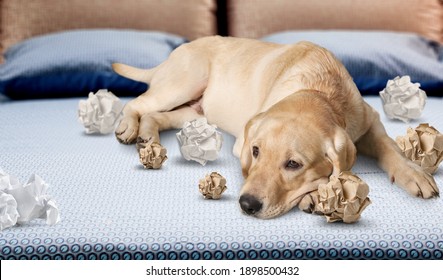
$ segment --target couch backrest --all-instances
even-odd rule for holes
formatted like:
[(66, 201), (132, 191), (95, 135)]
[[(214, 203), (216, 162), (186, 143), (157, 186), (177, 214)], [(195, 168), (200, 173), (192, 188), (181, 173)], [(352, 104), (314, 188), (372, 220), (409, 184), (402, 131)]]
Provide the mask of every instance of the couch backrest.
[(10, 46), (24, 39), (43, 34), (71, 29), (94, 28), (113, 28), (163, 31), (183, 36), (190, 40), (204, 36), (217, 34), (216, 0), (102, 0), (0, 0), (0, 29), (1, 33), (0, 48), (2, 52)]
[(228, 29), (231, 36), (258, 38), (275, 32), (289, 30), (334, 29), (384, 30), (413, 32), (443, 44), (443, 0), (272, 0), (227, 0)]
[(288, 30), (331, 29), (386, 30), (413, 32), (443, 44), (443, 0), (273, 0), (113, 0), (0, 0), (0, 55), (13, 44), (34, 36), (71, 29), (94, 28), (112, 28), (162, 31), (184, 36), (190, 40), (219, 33), (231, 36), (257, 38), (276, 32)]

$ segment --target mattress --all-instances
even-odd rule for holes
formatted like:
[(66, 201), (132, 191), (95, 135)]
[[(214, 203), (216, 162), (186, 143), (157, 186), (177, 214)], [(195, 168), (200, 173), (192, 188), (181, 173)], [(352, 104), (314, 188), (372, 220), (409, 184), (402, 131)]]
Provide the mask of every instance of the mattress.
[[(0, 232), (0, 259), (217, 259), (443, 259), (443, 198), (424, 200), (412, 197), (398, 187), (393, 185), (372, 159), (360, 156), (352, 171), (369, 184), (372, 203), (363, 213), (359, 222), (354, 224), (327, 223), (323, 217), (304, 213), (296, 209), (276, 219), (262, 220), (242, 214), (237, 199), (243, 181), (239, 160), (232, 155), (233, 137), (225, 133), (220, 158), (204, 166), (182, 159), (174, 131), (161, 133), (162, 144), (168, 149), (168, 159), (161, 170), (147, 170), (140, 164), (135, 146), (120, 145), (113, 135), (87, 135), (77, 120), (78, 99), (44, 100), (0, 102), (0, 168), (24, 182), (34, 173), (40, 175), (49, 185), (48, 193), (56, 200), (62, 220), (54, 226), (47, 226), (43, 220), (34, 220), (24, 225), (11, 227)], [(429, 98), (422, 117), (410, 124), (385, 118), (379, 97), (367, 97), (366, 100), (380, 112), (388, 133), (392, 137), (406, 134), (407, 126), (415, 127), (420, 123), (427, 122), (443, 132), (443, 98)], [(220, 200), (205, 200), (198, 190), (198, 180), (213, 171), (221, 173), (227, 180), (228, 189)], [(443, 166), (434, 174), (438, 185), (443, 189)]]

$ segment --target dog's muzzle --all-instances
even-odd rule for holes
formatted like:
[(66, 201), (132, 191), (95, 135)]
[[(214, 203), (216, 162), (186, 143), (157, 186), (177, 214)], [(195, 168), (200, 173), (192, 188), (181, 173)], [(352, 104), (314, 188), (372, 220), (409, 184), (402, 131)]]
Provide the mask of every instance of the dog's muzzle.
[(241, 208), (245, 213), (249, 215), (253, 215), (257, 213), (261, 210), (263, 205), (258, 199), (253, 196), (248, 194), (243, 194), (245, 195), (241, 195), (239, 201)]

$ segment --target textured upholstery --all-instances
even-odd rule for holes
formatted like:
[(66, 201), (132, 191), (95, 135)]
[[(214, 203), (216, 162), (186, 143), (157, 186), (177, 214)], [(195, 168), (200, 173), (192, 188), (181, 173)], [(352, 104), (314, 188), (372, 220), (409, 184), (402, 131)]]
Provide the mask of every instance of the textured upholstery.
[[(22, 226), (0, 231), (0, 259), (443, 259), (443, 198), (424, 200), (409, 196), (406, 192), (391, 184), (388, 176), (380, 170), (372, 159), (360, 157), (353, 171), (371, 186), (369, 196), (373, 202), (363, 213), (360, 221), (355, 224), (328, 224), (323, 217), (307, 214), (295, 209), (281, 217), (269, 220), (260, 220), (242, 214), (238, 202), (238, 194), (243, 181), (239, 161), (231, 154), (233, 138), (225, 133), (220, 158), (204, 166), (184, 160), (180, 154), (174, 130), (161, 134), (162, 143), (168, 150), (169, 157), (161, 170), (145, 170), (139, 162), (135, 146), (120, 145), (113, 135), (102, 136), (86, 135), (76, 119), (78, 99), (0, 102), (1, 133), (0, 138), (0, 166), (5, 172), (15, 175), (23, 182), (33, 173), (40, 175), (49, 185), (48, 193), (57, 201), (61, 216), (60, 224), (48, 227), (43, 220), (36, 220)], [(418, 122), (428, 122), (443, 132), (443, 98), (429, 98), (421, 120), (409, 124), (388, 120), (382, 112), (380, 98), (369, 97), (365, 99), (380, 112), (390, 136), (405, 135), (408, 126), (415, 127)], [(219, 201), (205, 200), (198, 190), (198, 180), (213, 171), (217, 171), (226, 177), (228, 188)], [(434, 176), (442, 191), (443, 185), (443, 165)]]
[(229, 34), (233, 36), (257, 38), (280, 31), (290, 30), (323, 29), (349, 29), (372, 30), (384, 30), (414, 32), (436, 41), (443, 42), (443, 3), (439, 0), (374, 0), (370, 1), (364, 0), (279, 0), (272, 1), (264, 0), (228, 0), (228, 12)]
[(92, 1), (84, 0), (71, 0), (67, 1), (53, 0), (1, 0), (0, 22), (1, 38), (1, 49), (2, 53), (11, 45), (29, 37), (54, 32), (73, 29), (92, 28), (116, 28), (163, 31), (182, 36), (190, 40), (203, 36), (216, 34), (216, 0), (165, 0), (161, 1), (153, 0), (96, 0)]

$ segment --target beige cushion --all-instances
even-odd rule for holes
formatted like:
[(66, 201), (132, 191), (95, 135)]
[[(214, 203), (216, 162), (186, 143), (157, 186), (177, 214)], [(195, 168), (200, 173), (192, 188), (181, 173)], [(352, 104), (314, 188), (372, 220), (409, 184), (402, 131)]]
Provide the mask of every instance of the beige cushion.
[(216, 0), (118, 0), (0, 0), (1, 10), (0, 14), (1, 46), (2, 52), (13, 44), (30, 37), (43, 34), (71, 29), (88, 28), (126, 28), (130, 29), (163, 31), (183, 36), (191, 40), (202, 36), (213, 35), (217, 33), (216, 20)]
[(350, 29), (373, 30), (384, 30), (414, 32), (436, 41), (443, 42), (443, 1), (439, 0), (272, 0), (228, 0), (229, 35), (234, 36), (256, 38), (279, 31), (307, 29)]

